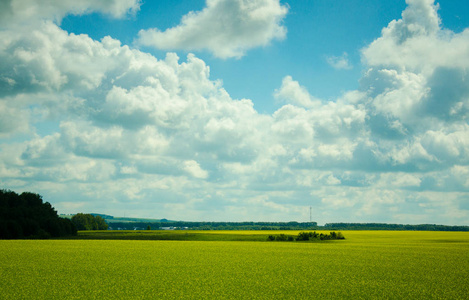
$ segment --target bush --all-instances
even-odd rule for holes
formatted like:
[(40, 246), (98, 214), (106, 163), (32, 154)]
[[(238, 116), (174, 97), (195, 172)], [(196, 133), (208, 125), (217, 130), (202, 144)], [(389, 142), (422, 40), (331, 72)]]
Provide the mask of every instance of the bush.
[(294, 238), (293, 236), (282, 234), (276, 236), (272, 235), (269, 235), (267, 239), (270, 241), (315, 241), (322, 240), (320, 241), (327, 240), (340, 240), (345, 239), (345, 238), (341, 232), (330, 232), (330, 234), (318, 233), (314, 231), (315, 232), (301, 232)]
[(287, 235), (283, 234), (279, 234), (281, 235), (276, 236), (275, 240), (278, 241), (287, 241), (288, 238)]
[(295, 240), (293, 236), (289, 235), (281, 234), (276, 236), (272, 235), (269, 235), (267, 239), (269, 241), (293, 241)]
[(296, 240), (299, 241), (306, 241), (310, 240), (310, 239), (313, 235), (313, 233), (309, 232), (300, 232), (297, 237)]

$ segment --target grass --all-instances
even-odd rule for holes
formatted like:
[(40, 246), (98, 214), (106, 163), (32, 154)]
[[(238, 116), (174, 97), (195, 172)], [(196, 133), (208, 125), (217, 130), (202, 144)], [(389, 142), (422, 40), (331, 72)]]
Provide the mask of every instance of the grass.
[[(322, 243), (283, 243), (247, 241), (243, 242), (231, 241), (95, 240), (22, 240), (0, 241), (0, 277), (0, 293), (2, 299), (160, 299), (333, 299), (341, 298), (366, 299), (466, 299), (469, 292), (469, 233), (450, 232), (343, 231), (347, 240)], [(243, 236), (251, 238), (268, 234), (297, 234), (297, 232), (211, 232), (200, 232), (199, 238), (239, 238)], [(173, 232), (166, 233), (184, 236), (187, 232)]]
[(71, 239), (106, 240), (164, 240), (187, 241), (267, 241), (268, 234), (266, 232), (244, 231), (199, 231), (189, 230), (185, 231), (179, 230), (148, 230), (134, 231), (128, 230), (130, 231), (80, 231), (77, 237), (71, 237)]
[[(300, 231), (237, 231), (233, 230), (227, 231), (206, 231), (184, 230), (126, 230), (112, 231), (106, 230), (104, 231), (79, 231), (77, 237), (66, 237), (66, 239), (106, 240), (164, 240), (187, 241), (260, 241), (258, 242), (268, 241), (268, 236), (283, 234), (289, 236), (296, 237)], [(331, 231), (318, 231), (318, 233), (322, 233), (329, 234)]]

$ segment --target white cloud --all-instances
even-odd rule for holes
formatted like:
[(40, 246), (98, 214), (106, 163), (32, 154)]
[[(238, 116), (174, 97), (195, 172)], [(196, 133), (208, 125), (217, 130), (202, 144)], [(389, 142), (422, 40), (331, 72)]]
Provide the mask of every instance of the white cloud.
[(276, 99), (280, 100), (299, 106), (307, 108), (312, 108), (316, 106), (320, 105), (320, 100), (313, 98), (309, 93), (305, 87), (300, 86), (298, 82), (293, 80), (291, 76), (285, 76), (282, 81), (282, 85), (279, 89), (275, 91), (274, 96)]
[(0, 138), (9, 136), (16, 133), (21, 132), (27, 132), (29, 129), (28, 111), (8, 104), (12, 102), (12, 99), (4, 100), (0, 100)]
[(350, 63), (348, 58), (348, 54), (345, 52), (340, 56), (327, 56), (326, 59), (327, 63), (335, 69), (341, 69), (348, 70), (353, 68), (353, 67)]
[(457, 182), (461, 184), (464, 187), (469, 188), (469, 167), (467, 166), (455, 165), (451, 170), (452, 180), (453, 182)]
[(51, 22), (39, 22), (34, 29), (21, 30), (12, 34), (10, 30), (0, 31), (0, 59), (5, 62), (1, 67), (0, 72), (9, 75), (9, 82), (0, 82), (3, 88), (1, 94), (31, 93), (40, 91), (51, 92), (70, 89), (77, 89), (92, 90), (101, 85), (107, 73), (111, 70), (118, 68), (121, 61), (118, 56), (132, 51), (125, 47), (119, 47), (121, 43), (106, 36), (101, 42), (93, 41), (89, 36), (69, 34), (59, 28)]
[(115, 18), (120, 18), (128, 14), (134, 14), (139, 10), (140, 4), (140, 0), (104, 0), (100, 1), (84, 0), (77, 1), (71, 0), (51, 0), (47, 1), (29, 0), (7, 0), (0, 3), (0, 26), (10, 26), (13, 24), (22, 24), (36, 22), (37, 20), (46, 19), (60, 22), (64, 16), (69, 14), (78, 15), (94, 12), (100, 12), (111, 16)]
[(262, 208), (268, 209), (270, 210), (277, 211), (285, 213), (285, 212), (289, 212), (290, 209), (287, 206), (283, 205), (270, 201), (269, 200), (269, 196), (265, 195), (261, 195), (263, 196), (258, 196), (248, 200), (248, 202), (256, 206), (260, 206)]
[(426, 130), (430, 124), (439, 125), (433, 120), (429, 120), (423, 111), (426, 104), (426, 100), (429, 95), (431, 90), (424, 75), (405, 71), (399, 72), (393, 69), (369, 69), (362, 78), (361, 82), (366, 88), (370, 100), (367, 104), (368, 118), (368, 123), (374, 134), (378, 135), (382, 138), (404, 138), (415, 133), (416, 130)]
[[(281, 136), (287, 139), (295, 141), (299, 140), (305, 143), (309, 143), (313, 142), (313, 137), (318, 138), (318, 141), (328, 141), (345, 136), (350, 137), (359, 135), (363, 133), (363, 126), (365, 121), (366, 113), (361, 106), (354, 105), (342, 100), (334, 102), (327, 102), (323, 104), (318, 101), (309, 101), (313, 98), (304, 90), (299, 90), (302, 92), (299, 96), (304, 96), (303, 101), (301, 106), (310, 106), (311, 108), (307, 109), (289, 104), (282, 107), (273, 114), (274, 122), (272, 129)], [(281, 89), (282, 95), (287, 95), (287, 89)], [(291, 92), (292, 97), (298, 96), (296, 92)], [(288, 84), (291, 87), (300, 87), (296, 84), (292, 85)], [(291, 82), (288, 78), (283, 81)]]
[(421, 142), (428, 152), (435, 156), (441, 162), (463, 164), (469, 163), (469, 126), (466, 124), (458, 128), (451, 129), (447, 128), (444, 130), (426, 132), (423, 136)]
[(380, 155), (387, 162), (395, 165), (398, 169), (417, 170), (448, 169), (454, 164), (465, 164), (467, 160), (467, 146), (463, 141), (467, 139), (467, 113), (469, 109), (469, 89), (466, 85), (469, 62), (466, 54), (469, 49), (469, 30), (457, 34), (442, 28), (440, 19), (437, 13), (438, 5), (434, 5), (434, 1), (424, 0), (407, 0), (408, 6), (402, 15), (402, 19), (390, 22), (382, 32), (382, 36), (362, 50), (363, 60), (370, 68), (361, 80), (362, 89), (368, 96), (366, 101), (367, 123), (379, 147)]
[(394, 187), (401, 188), (415, 187), (419, 187), (422, 182), (422, 180), (418, 174), (405, 173), (399, 172), (394, 173), (385, 173), (381, 174), (380, 182), (378, 184), (383, 188), (388, 188), (392, 186)]
[(351, 160), (353, 157), (353, 153), (355, 146), (354, 144), (347, 143), (347, 140), (346, 143), (329, 144), (322, 144), (318, 146), (318, 154), (324, 158), (324, 159), (343, 160)]
[(208, 177), (208, 172), (204, 170), (200, 167), (199, 163), (193, 160), (187, 160), (189, 161), (185, 161), (183, 165), (183, 168), (187, 173), (196, 178), (199, 178), (204, 179)]
[(182, 49), (191, 51), (207, 49), (219, 58), (242, 57), (246, 51), (252, 48), (268, 45), (273, 40), (283, 40), (286, 35), (286, 29), (281, 23), (289, 8), (280, 4), (278, 0), (256, 0), (252, 1), (234, 0), (207, 0), (206, 7), (202, 11), (189, 13), (182, 18), (181, 25), (161, 31), (155, 28), (139, 31), (138, 44), (155, 47), (159, 49), (168, 50)]
[(469, 67), (469, 58), (467, 55), (469, 48), (469, 29), (457, 34), (440, 28), (440, 20), (437, 13), (438, 5), (434, 5), (434, 0), (406, 0), (408, 6), (402, 14), (402, 19), (396, 21), (392, 21), (382, 32), (382, 36), (373, 42), (363, 50), (363, 59), (369, 66), (374, 67), (392, 68), (398, 71), (404, 70), (429, 75), (438, 67), (459, 68), (465, 68)]
[[(219, 81), (211, 79), (209, 65), (191, 53), (182, 62), (176, 54), (170, 53), (162, 60), (124, 45), (108, 36), (98, 42), (85, 35), (69, 34), (50, 21), (38, 21), (27, 30), (13, 26), (0, 31), (0, 119), (0, 183), (5, 187), (28, 189), (49, 195), (64, 209), (77, 209), (67, 195), (72, 190), (80, 196), (80, 209), (104, 208), (111, 214), (122, 215), (122, 210), (131, 205), (144, 213), (146, 208), (169, 213), (165, 217), (181, 218), (176, 207), (202, 219), (214, 218), (213, 211), (232, 220), (268, 218), (295, 219), (310, 205), (318, 206), (325, 221), (327, 216), (347, 216), (349, 221), (406, 220), (403, 216), (423, 214), (414, 207), (433, 209), (423, 220), (427, 222), (438, 216), (438, 209), (444, 208), (445, 216), (450, 216), (467, 194), (469, 153), (467, 117), (469, 109), (469, 90), (466, 85), (468, 64), (462, 54), (468, 47), (467, 32), (455, 34), (441, 29), (433, 1), (410, 1), (402, 20), (391, 22), (380, 38), (362, 51), (369, 68), (362, 78), (360, 90), (349, 92), (334, 101), (322, 101), (313, 97), (306, 88), (287, 75), (273, 95), (286, 103), (271, 115), (259, 114), (250, 99), (232, 99)], [(189, 15), (180, 27), (186, 30), (198, 23), (208, 27), (210, 17), (231, 5), (239, 5), (236, 18), (242, 16), (241, 2), (210, 1), (204, 11)], [(275, 2), (251, 2), (260, 5), (272, 4), (277, 10), (258, 13), (263, 25), (269, 24), (278, 29), (287, 9)], [(210, 46), (220, 56), (239, 56), (249, 49), (262, 44), (241, 43), (242, 33), (237, 42), (226, 47)], [(461, 211), (454, 222), (460, 223), (467, 219), (469, 213)], [(450, 193), (450, 201), (438, 200), (437, 193)], [(382, 57), (380, 50), (390, 53)], [(55, 13), (46, 12), (50, 19)]]

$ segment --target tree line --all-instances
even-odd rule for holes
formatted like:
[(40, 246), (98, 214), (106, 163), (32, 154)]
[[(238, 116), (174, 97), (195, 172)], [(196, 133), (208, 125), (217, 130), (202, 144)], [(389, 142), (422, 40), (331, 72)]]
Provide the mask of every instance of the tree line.
[(206, 230), (404, 230), (427, 231), (469, 231), (469, 226), (455, 226), (428, 224), (411, 225), (380, 223), (327, 223), (322, 226), (318, 226), (316, 222), (207, 222), (169, 221), (164, 220), (156, 221), (147, 221), (140, 219), (132, 219), (135, 221), (119, 221), (119, 219), (111, 216), (106, 216), (106, 220), (112, 230), (120, 229), (125, 230), (131, 230), (136, 229), (143, 230), (149, 227), (156, 230), (168, 227), (173, 227), (177, 229)]
[(68, 236), (77, 234), (77, 228), (69, 219), (60, 218), (55, 210), (49, 202), (44, 202), (41, 195), (29, 192), (25, 192), (18, 194), (9, 190), (0, 190), (0, 239), (38, 238), (44, 239), (44, 238)]
[(110, 219), (106, 219), (110, 226), (113, 230), (120, 229), (126, 230), (141, 229), (145, 229), (149, 226), (153, 229), (159, 229), (167, 227), (174, 227), (180, 229), (203, 230), (309, 230), (313, 230), (317, 229), (317, 222), (188, 222), (184, 221), (152, 222), (121, 222)]
[(469, 226), (450, 226), (446, 225), (426, 224), (410, 225), (398, 224), (376, 223), (328, 223), (324, 225), (324, 229), (343, 230), (404, 230), (427, 231), (469, 231)]

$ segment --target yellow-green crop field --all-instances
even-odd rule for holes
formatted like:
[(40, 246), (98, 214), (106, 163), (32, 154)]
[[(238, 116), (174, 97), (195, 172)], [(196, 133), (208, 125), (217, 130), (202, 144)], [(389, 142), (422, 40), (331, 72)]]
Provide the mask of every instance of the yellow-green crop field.
[[(347, 240), (315, 243), (289, 242), (215, 241), (96, 240), (0, 240), (0, 299), (345, 299), (469, 299), (469, 232), (409, 232), (387, 231), (342, 231)], [(297, 232), (273, 232), (291, 234)]]

